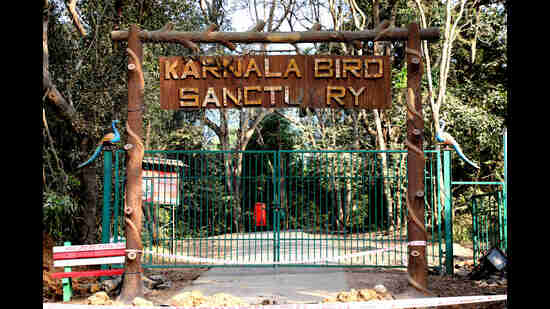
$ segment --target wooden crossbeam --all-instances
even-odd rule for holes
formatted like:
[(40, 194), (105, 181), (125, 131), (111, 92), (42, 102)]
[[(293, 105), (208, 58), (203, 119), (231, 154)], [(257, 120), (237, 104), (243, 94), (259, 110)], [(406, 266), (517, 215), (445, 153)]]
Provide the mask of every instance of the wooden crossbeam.
[[(374, 41), (375, 37), (378, 41), (406, 41), (409, 34), (408, 28), (399, 28), (395, 27), (381, 30), (349, 31), (314, 31), (292, 32), (259, 32), (255, 31), (239, 32), (221, 32), (211, 31), (193, 32), (173, 31), (170, 29), (162, 29), (154, 31), (143, 30), (138, 33), (139, 39), (144, 42), (176, 42), (184, 40), (196, 43), (217, 43), (224, 44), (225, 42), (236, 43), (309, 43), (332, 42)], [(429, 27), (420, 30), (420, 39), (432, 41), (439, 39), (440, 35), (439, 27)], [(124, 40), (128, 39), (128, 31), (111, 31), (111, 39), (115, 41)]]

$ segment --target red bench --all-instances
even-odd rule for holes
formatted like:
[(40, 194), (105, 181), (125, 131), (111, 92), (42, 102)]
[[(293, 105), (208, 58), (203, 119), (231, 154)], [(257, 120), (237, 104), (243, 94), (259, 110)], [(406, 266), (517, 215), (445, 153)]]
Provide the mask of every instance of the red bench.
[(71, 246), (70, 242), (65, 242), (65, 246), (59, 246), (53, 247), (53, 253), (54, 267), (64, 267), (64, 272), (52, 273), (51, 278), (63, 278), (63, 301), (69, 301), (72, 295), (72, 290), (70, 278), (79, 277), (108, 276), (119, 275), (123, 274), (124, 268), (116, 269), (112, 269), (85, 271), (79, 271), (77, 272), (71, 271), (71, 266), (93, 265), (114, 264), (124, 263), (126, 252), (126, 242), (100, 244)]

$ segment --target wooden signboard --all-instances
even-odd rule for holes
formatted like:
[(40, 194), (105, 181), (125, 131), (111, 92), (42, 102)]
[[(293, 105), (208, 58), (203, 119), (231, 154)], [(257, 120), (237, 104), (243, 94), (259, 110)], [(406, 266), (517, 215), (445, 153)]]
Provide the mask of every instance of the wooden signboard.
[(206, 56), (194, 58), (190, 57), (160, 57), (160, 92), (161, 109), (233, 108), (252, 107), (279, 108), (292, 107), (331, 108), (384, 109), (391, 107), (391, 70), (389, 56), (335, 56), (277, 55), (273, 56)]

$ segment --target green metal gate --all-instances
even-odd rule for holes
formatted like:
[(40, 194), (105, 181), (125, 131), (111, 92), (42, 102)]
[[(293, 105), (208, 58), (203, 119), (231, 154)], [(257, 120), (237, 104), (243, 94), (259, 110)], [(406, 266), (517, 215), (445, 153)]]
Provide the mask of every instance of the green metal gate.
[[(381, 151), (362, 150), (354, 151), (294, 151), (146, 151), (143, 166), (143, 217), (142, 238), (144, 247), (143, 266), (147, 268), (171, 267), (238, 266), (304, 266), (327, 267), (333, 266), (384, 267), (407, 267), (407, 216), (406, 199), (407, 177), (406, 151), (399, 150)], [(442, 207), (439, 203), (437, 171), (440, 162), (437, 151), (426, 151), (425, 180), (425, 223), (429, 233), (426, 252), (429, 266), (440, 267), (444, 264), (443, 242), (445, 230), (441, 223)], [(114, 210), (112, 220), (112, 230), (115, 240), (123, 233), (123, 223), (120, 217), (123, 212), (125, 151), (115, 151)], [(256, 203), (266, 203), (265, 221), (257, 220)]]
[(507, 210), (505, 204), (505, 200), (502, 189), (489, 193), (472, 196), (471, 200), (473, 236), (474, 265), (477, 265), (478, 259), (488, 252), (493, 247), (498, 248), (507, 254), (507, 246), (508, 242), (507, 233)]

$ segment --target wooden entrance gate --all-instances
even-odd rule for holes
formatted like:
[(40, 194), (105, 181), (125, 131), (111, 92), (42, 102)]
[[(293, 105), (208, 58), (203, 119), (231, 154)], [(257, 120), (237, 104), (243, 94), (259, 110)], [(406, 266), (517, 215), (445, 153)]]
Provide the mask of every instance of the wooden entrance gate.
[[(261, 32), (227, 33), (215, 32), (215, 26), (202, 33), (195, 33), (172, 31), (172, 25), (167, 25), (158, 31), (140, 31), (136, 25), (131, 25), (130, 31), (112, 31), (111, 36), (112, 40), (127, 40), (129, 57), (128, 68), (128, 119), (127, 132), (129, 136), (126, 148), (128, 157), (126, 169), (126, 193), (124, 213), (125, 231), (127, 238), (127, 249), (138, 253), (136, 259), (126, 259), (126, 274), (121, 299), (131, 299), (140, 294), (141, 261), (143, 245), (141, 237), (142, 215), (141, 207), (142, 165), (144, 150), (142, 139), (142, 119), (144, 80), (141, 67), (142, 51), (142, 42), (161, 42), (180, 43), (198, 53), (197, 43), (218, 43), (235, 50), (235, 43), (294, 43), (317, 42), (390, 41), (407, 40), (407, 134), (406, 145), (408, 149), (407, 160), (407, 175), (408, 181), (406, 198), (407, 216), (407, 241), (409, 282), (414, 287), (427, 293), (427, 261), (426, 256), (427, 242), (427, 234), (424, 222), (419, 218), (424, 218), (424, 172), (425, 156), (423, 150), (423, 133), (424, 125), (420, 92), (420, 83), (423, 72), (423, 66), (420, 45), (420, 40), (435, 40), (439, 38), (439, 32), (437, 28), (420, 29), (417, 24), (411, 24), (406, 28), (391, 28), (354, 32), (311, 31), (286, 33), (265, 33)], [(177, 92), (180, 99), (180, 106), (191, 105), (195, 108), (221, 108), (226, 102), (220, 100), (213, 90), (208, 89), (202, 104), (195, 97), (199, 92), (193, 88), (182, 87)], [(339, 108), (345, 105), (343, 98), (347, 90), (340, 85), (330, 85), (326, 87), (326, 105)], [(243, 100), (242, 107), (245, 107), (247, 92), (267, 92), (271, 95), (277, 91), (284, 91), (283, 100), (287, 102), (286, 90), (275, 90), (285, 85), (266, 85), (260, 86), (250, 85), (248, 89), (243, 88)], [(319, 70), (319, 65), (324, 65), (317, 74), (331, 74), (332, 67), (327, 63), (316, 63)], [(183, 67), (185, 74), (196, 75), (195, 69), (190, 63), (188, 68)], [(260, 70), (249, 63), (246, 70), (251, 74)], [(350, 62), (347, 72), (357, 72), (354, 63)], [(218, 67), (229, 69), (222, 58), (218, 63)], [(250, 99), (248, 106), (258, 106), (257, 100)], [(238, 95), (233, 92), (233, 102), (239, 102)], [(295, 68), (289, 64), (286, 70), (292, 70), (297, 76)], [(360, 90), (354, 88), (353, 96), (358, 96)], [(338, 70), (334, 61), (334, 72)], [(331, 77), (338, 79), (335, 72)], [(205, 68), (213, 68), (206, 63)], [(270, 70), (270, 72), (283, 72)]]

